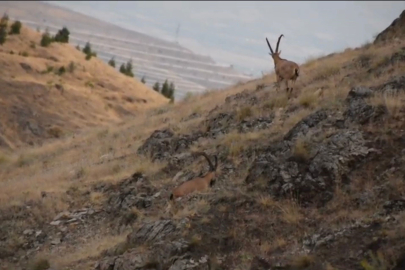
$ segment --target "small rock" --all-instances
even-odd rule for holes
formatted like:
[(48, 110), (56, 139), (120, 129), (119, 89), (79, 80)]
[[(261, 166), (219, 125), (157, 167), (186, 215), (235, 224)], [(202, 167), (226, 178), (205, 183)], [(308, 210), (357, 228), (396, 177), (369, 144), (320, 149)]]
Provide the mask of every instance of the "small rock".
[(28, 229), (24, 230), (23, 234), (26, 235), (32, 235), (34, 232), (35, 231), (31, 229)]
[(55, 222), (56, 220), (69, 219), (71, 215), (70, 213), (71, 212), (65, 211), (60, 213), (54, 218)]
[(66, 223), (73, 223), (78, 221), (78, 219), (77, 218), (73, 218), (68, 220), (67, 219)]
[(58, 238), (51, 241), (52, 246), (53, 245), (57, 245), (61, 243), (61, 242), (60, 238)]
[(50, 225), (57, 226), (61, 224), (61, 221), (59, 220), (55, 221), (52, 221), (50, 224)]

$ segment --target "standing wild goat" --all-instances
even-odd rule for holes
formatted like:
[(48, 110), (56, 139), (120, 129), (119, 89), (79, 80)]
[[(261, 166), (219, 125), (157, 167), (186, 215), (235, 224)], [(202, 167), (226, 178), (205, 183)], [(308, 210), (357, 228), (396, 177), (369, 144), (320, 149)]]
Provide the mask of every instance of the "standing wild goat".
[(205, 152), (197, 152), (193, 154), (196, 155), (201, 155), (205, 157), (210, 167), (210, 171), (204, 176), (202, 177), (198, 177), (183, 183), (179, 186), (173, 189), (172, 194), (171, 192), (170, 200), (175, 200), (175, 199), (186, 195), (196, 191), (202, 191), (213, 185), (216, 171), (218, 164), (217, 158), (216, 154), (214, 157), (215, 161), (215, 167)]
[[(284, 34), (281, 34), (279, 38), (277, 43), (275, 52), (273, 51), (271, 46), (267, 38), (266, 39), (268, 46), (270, 50), (270, 54), (274, 61), (276, 77), (277, 79), (277, 91), (279, 90), (281, 82), (286, 81), (286, 91), (288, 95), (289, 89), (292, 93), (295, 82), (299, 75), (299, 67), (297, 63), (284, 59), (280, 58), (281, 51), (282, 50), (278, 51), (280, 41)], [(288, 87), (288, 82), (290, 80), (292, 81), (291, 88)]]

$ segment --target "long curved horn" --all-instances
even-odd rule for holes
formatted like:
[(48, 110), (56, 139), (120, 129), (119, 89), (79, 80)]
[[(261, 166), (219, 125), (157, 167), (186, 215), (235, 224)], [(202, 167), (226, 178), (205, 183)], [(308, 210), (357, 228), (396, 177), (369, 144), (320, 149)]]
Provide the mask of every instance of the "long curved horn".
[(209, 165), (211, 171), (215, 171), (216, 169), (209, 158), (205, 152), (195, 152), (192, 154), (197, 155), (201, 155), (205, 157)]
[(276, 54), (278, 51), (279, 45), (281, 38), (282, 36), (283, 38), (283, 34), (282, 33), (278, 39), (278, 41), (276, 47)]
[(266, 36), (266, 40), (269, 48), (272, 54), (274, 54), (274, 51), (273, 51), (271, 46)]

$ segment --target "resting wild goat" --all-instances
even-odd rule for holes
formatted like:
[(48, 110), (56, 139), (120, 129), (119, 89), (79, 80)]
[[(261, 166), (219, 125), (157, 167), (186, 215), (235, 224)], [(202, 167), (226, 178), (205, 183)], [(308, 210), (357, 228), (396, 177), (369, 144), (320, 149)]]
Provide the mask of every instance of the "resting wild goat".
[(174, 201), (177, 198), (182, 197), (193, 192), (198, 191), (202, 191), (213, 185), (217, 167), (218, 165), (217, 157), (216, 155), (214, 156), (215, 162), (215, 167), (205, 152), (197, 152), (193, 154), (196, 155), (201, 155), (205, 157), (210, 167), (209, 171), (206, 175), (202, 177), (198, 177), (191, 180), (185, 182), (178, 186), (179, 187), (174, 188), (169, 199)]
[[(290, 93), (292, 93), (295, 82), (299, 75), (299, 67), (297, 63), (284, 59), (280, 58), (281, 51), (282, 50), (278, 51), (281, 38), (283, 35), (282, 33), (279, 38), (277, 43), (275, 53), (273, 50), (267, 38), (266, 39), (268, 46), (270, 50), (270, 54), (273, 59), (274, 63), (276, 76), (277, 80), (277, 92), (279, 89), (281, 84), (284, 80), (286, 83), (286, 91), (288, 95), (290, 89)], [(288, 82), (290, 80), (292, 81), (291, 88), (288, 87)]]

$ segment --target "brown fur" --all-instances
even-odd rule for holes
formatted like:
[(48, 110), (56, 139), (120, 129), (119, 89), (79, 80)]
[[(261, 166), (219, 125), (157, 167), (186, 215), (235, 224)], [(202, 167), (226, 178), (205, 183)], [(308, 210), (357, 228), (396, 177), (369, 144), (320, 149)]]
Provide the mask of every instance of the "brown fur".
[(172, 194), (171, 192), (170, 200), (174, 200), (173, 201), (177, 198), (182, 197), (193, 192), (198, 191), (202, 191), (206, 189), (210, 186), (211, 186), (215, 177), (216, 173), (217, 165), (218, 165), (217, 158), (218, 157), (214, 156), (216, 162), (215, 167), (212, 163), (206, 154), (207, 153), (201, 152), (196, 152), (195, 155), (203, 155), (207, 160), (210, 166), (210, 170), (207, 174), (202, 177), (198, 177), (183, 183), (179, 186), (173, 189)]
[[(279, 38), (276, 47), (276, 51), (274, 52), (267, 38), (266, 39), (268, 45), (270, 50), (270, 55), (272, 56), (274, 63), (277, 82), (277, 91), (278, 91), (282, 82), (286, 82), (286, 90), (287, 94), (292, 93), (296, 80), (299, 76), (299, 65), (295, 62), (284, 59), (280, 57), (281, 51), (278, 50), (280, 41), (283, 34)], [(291, 81), (291, 87), (287, 86), (290, 79)]]

